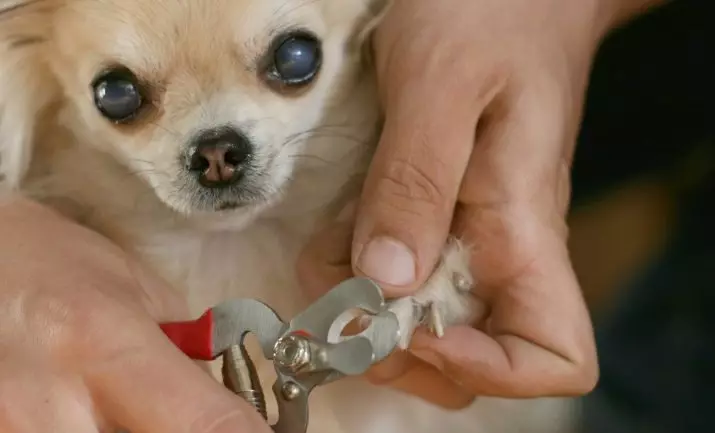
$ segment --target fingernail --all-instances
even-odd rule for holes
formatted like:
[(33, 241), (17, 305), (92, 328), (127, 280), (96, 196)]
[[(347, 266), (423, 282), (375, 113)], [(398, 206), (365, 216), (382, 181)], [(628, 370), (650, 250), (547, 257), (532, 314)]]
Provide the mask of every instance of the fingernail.
[(366, 276), (379, 282), (394, 286), (402, 286), (410, 284), (416, 279), (416, 265), (414, 256), (408, 247), (402, 243), (390, 238), (380, 237), (372, 240), (366, 245), (360, 255), (357, 266)]

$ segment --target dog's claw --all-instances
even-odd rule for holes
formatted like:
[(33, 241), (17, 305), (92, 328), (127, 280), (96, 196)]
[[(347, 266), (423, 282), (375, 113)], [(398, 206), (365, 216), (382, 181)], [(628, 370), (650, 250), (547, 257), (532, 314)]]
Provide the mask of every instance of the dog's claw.
[(447, 244), (443, 252), (441, 261), (431, 276), (418, 292), (412, 295), (392, 301), (389, 309), (394, 312), (398, 318), (402, 335), (399, 347), (403, 350), (407, 348), (416, 328), (423, 326), (435, 337), (440, 338), (444, 336), (446, 328), (456, 325), (470, 325), (483, 318), (487, 311), (486, 304), (473, 293), (476, 282), (470, 271), (470, 258), (468, 249), (457, 239), (451, 239)]
[(419, 324), (426, 327), (432, 334), (438, 338), (441, 338), (444, 334), (444, 321), (441, 314), (437, 308), (436, 309), (433, 302), (426, 304), (420, 304), (413, 300), (414, 302), (414, 308), (416, 312), (415, 317), (419, 317)]
[(429, 328), (433, 335), (441, 339), (444, 335), (444, 327), (445, 329), (444, 321), (442, 315), (438, 309), (433, 307), (435, 305), (431, 302), (428, 307), (428, 324)]

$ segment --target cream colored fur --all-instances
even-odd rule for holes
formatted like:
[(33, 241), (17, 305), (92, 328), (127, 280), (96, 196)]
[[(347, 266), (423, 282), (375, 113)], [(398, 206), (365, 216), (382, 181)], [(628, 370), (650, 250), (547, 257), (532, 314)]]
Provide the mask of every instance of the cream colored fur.
[[(290, 317), (306, 305), (293, 273), (296, 256), (308, 237), (359, 192), (360, 183), (379, 132), (380, 121), (374, 79), (362, 56), (363, 37), (383, 7), (379, 0), (215, 0), (211, 2), (172, 0), (0, 0), (0, 10), (18, 6), (0, 14), (0, 162), (4, 190), (18, 190), (50, 205), (114, 240), (184, 293), (195, 315), (226, 298), (253, 297), (271, 304), (283, 317)], [(408, 432), (493, 433), (569, 431), (571, 404), (557, 400), (512, 401), (482, 398), (463, 412), (448, 412), (395, 392), (350, 378), (314, 392), (311, 402), (311, 432)], [(215, 212), (209, 204), (195, 201), (188, 186), (176, 183), (181, 176), (178, 154), (194, 131), (227, 123), (251, 130), (262, 175), (257, 178), (264, 200), (236, 210)], [(297, 25), (310, 29), (323, 40), (324, 60), (318, 80), (300, 95), (280, 95), (262, 84), (253, 66), (276, 32)], [(486, 312), (482, 302), (454, 288), (454, 281), (474, 282), (468, 268), (468, 250), (456, 240), (446, 246), (444, 259), (424, 289), (412, 299), (397, 300), (392, 306), (403, 326), (405, 348), (419, 318), (413, 316), (412, 303), (433, 304), (448, 325), (471, 323)], [(156, 113), (131, 125), (117, 126), (100, 117), (93, 103), (89, 87), (94, 75), (109, 62), (124, 64), (161, 91)]]

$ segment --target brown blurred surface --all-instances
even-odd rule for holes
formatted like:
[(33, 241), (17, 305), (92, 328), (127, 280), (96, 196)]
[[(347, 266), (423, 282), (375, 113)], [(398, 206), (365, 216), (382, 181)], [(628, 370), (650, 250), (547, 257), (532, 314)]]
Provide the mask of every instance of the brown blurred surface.
[(674, 199), (666, 183), (657, 179), (650, 178), (631, 182), (595, 201), (581, 207), (571, 215), (569, 244), (574, 267), (583, 289), (585, 298), (593, 314), (597, 315), (608, 310), (618, 289), (624, 287), (664, 246), (675, 216)]

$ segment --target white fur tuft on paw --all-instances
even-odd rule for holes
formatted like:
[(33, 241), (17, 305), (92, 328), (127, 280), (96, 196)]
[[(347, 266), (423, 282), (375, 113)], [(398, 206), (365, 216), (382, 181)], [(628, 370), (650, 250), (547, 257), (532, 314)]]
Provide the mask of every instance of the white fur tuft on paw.
[(470, 270), (469, 262), (470, 256), (468, 249), (457, 238), (451, 238), (444, 249), (441, 260), (434, 272), (421, 289), (413, 295), (397, 299), (391, 302), (389, 308), (397, 317), (399, 322), (401, 335), (399, 346), (403, 350), (407, 348), (416, 329), (422, 325), (428, 326), (434, 334), (440, 337), (446, 327), (457, 325), (465, 325), (473, 323), (482, 317), (486, 311), (486, 305), (474, 295), (472, 290), (476, 282)]

